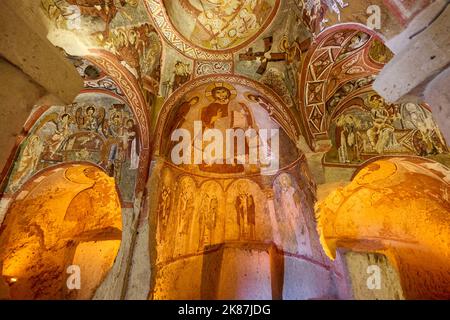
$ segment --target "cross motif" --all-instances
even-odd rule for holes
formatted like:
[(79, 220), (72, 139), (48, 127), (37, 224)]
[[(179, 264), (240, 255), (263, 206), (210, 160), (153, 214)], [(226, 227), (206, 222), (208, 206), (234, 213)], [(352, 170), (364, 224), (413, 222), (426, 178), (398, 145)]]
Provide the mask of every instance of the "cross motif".
[(256, 72), (261, 75), (265, 73), (269, 62), (287, 61), (287, 52), (282, 52), (272, 53), (273, 39), (272, 35), (263, 39), (265, 48), (264, 52), (253, 52), (253, 48), (249, 48), (245, 53), (239, 55), (240, 61), (260, 61), (261, 64)]

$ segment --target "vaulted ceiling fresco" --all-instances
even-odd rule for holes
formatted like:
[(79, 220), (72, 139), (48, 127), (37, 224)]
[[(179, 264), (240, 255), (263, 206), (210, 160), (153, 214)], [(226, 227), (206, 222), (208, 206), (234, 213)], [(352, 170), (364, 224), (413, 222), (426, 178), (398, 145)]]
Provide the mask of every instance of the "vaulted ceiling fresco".
[[(212, 281), (197, 267), (216, 268), (214, 255), (229, 244), (237, 251), (258, 245), (257, 261), (282, 261), (286, 282), (270, 279), (276, 272), (269, 267), (270, 276), (250, 284), (272, 281), (266, 297), (275, 294), (277, 298), (299, 299), (336, 298), (346, 275), (339, 261), (336, 265), (326, 257), (334, 248), (325, 251), (329, 235), (323, 232), (321, 246), (313, 207), (319, 197), (318, 184), (349, 181), (357, 169), (380, 158), (394, 156), (432, 163), (450, 164), (449, 149), (426, 104), (419, 101), (396, 104), (385, 101), (374, 90), (372, 85), (380, 71), (395, 56), (384, 44), (384, 34), (366, 27), (368, 0), (354, 4), (343, 0), (41, 0), (41, 9), (48, 26), (48, 38), (72, 63), (84, 80), (84, 89), (70, 105), (37, 105), (25, 126), (0, 190), (14, 205), (11, 212), (25, 211), (31, 215), (33, 206), (28, 206), (27, 195), (40, 188), (46, 192), (52, 189), (38, 183), (54, 178), (102, 184), (114, 198), (114, 221), (99, 227), (114, 226), (114, 232), (104, 239), (111, 243), (99, 281), (111, 267), (119, 248), (120, 210), (124, 223), (124, 242), (109, 282), (115, 281), (131, 270), (135, 255), (133, 241), (148, 241), (139, 250), (152, 250), (150, 262), (152, 288), (143, 294), (156, 299), (237, 298), (221, 288), (230, 284), (222, 279)], [(397, 18), (386, 18), (388, 33), (393, 32), (419, 12), (427, 0), (406, 3), (395, 0), (373, 0), (380, 7), (383, 17), (392, 10)], [(233, 153), (230, 157), (223, 147), (211, 148), (213, 137), (205, 138), (205, 130), (210, 128), (214, 138), (227, 136), (227, 130), (248, 131), (243, 137), (243, 149), (232, 145)], [(276, 139), (271, 130), (279, 132), (278, 164), (272, 171), (260, 158), (254, 163), (236, 161), (250, 158), (255, 149), (265, 149), (269, 161), (275, 158)], [(91, 201), (98, 201), (91, 211), (77, 211), (84, 216), (91, 212), (101, 217), (104, 212), (94, 188), (74, 202), (69, 213)], [(255, 260), (232, 257), (229, 265), (221, 265), (221, 274), (254, 268)], [(80, 254), (72, 247), (76, 259), (85, 260), (83, 252), (97, 249), (80, 243)], [(197, 151), (205, 158), (199, 163), (177, 161), (175, 157), (195, 159)], [(1, 243), (14, 251), (12, 232)], [(174, 133), (188, 136), (180, 150)], [(265, 134), (268, 139), (256, 148), (251, 144)], [(401, 160), (402, 165), (411, 169), (415, 160)], [(137, 237), (144, 222), (148, 222), (143, 236)], [(241, 260), (252, 263), (236, 266), (230, 264)], [(36, 268), (34, 275), (39, 276), (47, 268)], [(252, 298), (260, 299), (264, 294), (253, 288), (256, 293)], [(125, 279), (120, 298), (128, 287)], [(85, 295), (91, 297), (95, 288), (90, 288)], [(308, 290), (297, 290), (307, 283)], [(245, 274), (259, 276), (259, 271)], [(198, 294), (190, 294), (199, 286)], [(96, 236), (86, 242), (98, 241)]]
[(219, 50), (231, 50), (248, 42), (264, 30), (274, 17), (279, 6), (280, 0), (233, 0), (229, 1), (221, 0), (163, 0), (164, 4), (171, 22), (179, 33), (195, 45), (204, 49)]

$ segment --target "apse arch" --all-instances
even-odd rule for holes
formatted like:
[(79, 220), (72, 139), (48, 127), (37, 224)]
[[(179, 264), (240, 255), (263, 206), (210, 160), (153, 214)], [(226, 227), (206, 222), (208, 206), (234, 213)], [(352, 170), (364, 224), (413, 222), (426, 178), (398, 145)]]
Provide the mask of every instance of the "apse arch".
[(153, 143), (155, 155), (161, 155), (163, 146), (162, 139), (163, 139), (167, 124), (171, 120), (170, 115), (175, 112), (180, 101), (184, 96), (197, 87), (204, 86), (215, 83), (226, 83), (235, 84), (251, 88), (256, 91), (258, 95), (255, 101), (261, 107), (268, 112), (269, 116), (277, 122), (284, 130), (289, 138), (296, 144), (302, 134), (301, 133), (300, 125), (290, 109), (285, 104), (281, 98), (270, 88), (254, 80), (240, 76), (225, 74), (216, 74), (199, 77), (188, 82), (178, 89), (167, 99), (159, 112), (155, 132)]
[(419, 157), (385, 157), (367, 163), (360, 168), (350, 184), (333, 192), (323, 201), (316, 206), (316, 215), (322, 246), (329, 257), (334, 259), (338, 248), (359, 252), (372, 252), (384, 254), (399, 274), (402, 289), (406, 299), (448, 299), (450, 295), (450, 263), (450, 207), (448, 193), (450, 186), (450, 170), (440, 163)]
[(136, 193), (142, 193), (148, 178), (148, 170), (150, 163), (150, 121), (149, 114), (147, 110), (147, 104), (144, 96), (142, 92), (142, 88), (135, 77), (120, 63), (115, 55), (104, 50), (91, 49), (91, 53), (94, 54), (85, 58), (101, 68), (106, 73), (114, 79), (125, 95), (136, 119), (138, 124), (140, 141), (142, 148), (142, 152), (140, 156), (140, 160), (138, 180), (136, 186)]
[(346, 83), (366, 78), (360, 82), (357, 89), (363, 89), (371, 85), (374, 79), (373, 75), (378, 74), (384, 65), (369, 57), (369, 53), (374, 43), (384, 48), (385, 40), (381, 35), (361, 24), (353, 23), (344, 23), (327, 28), (321, 32), (313, 42), (306, 55), (303, 67), (299, 76), (299, 92), (301, 92), (299, 104), (302, 121), (306, 131), (306, 139), (309, 146), (314, 149), (316, 141), (327, 137), (327, 131), (326, 124), (330, 115), (327, 109), (327, 103), (334, 93), (343, 87)]
[[(269, 297), (275, 292), (277, 297), (305, 299), (329, 295), (335, 284), (330, 273), (334, 273), (323, 253), (315, 230), (312, 207), (315, 189), (307, 170), (306, 159), (297, 146), (301, 131), (297, 119), (275, 92), (256, 82), (242, 77), (227, 75), (213, 75), (195, 79), (178, 88), (162, 106), (156, 127), (154, 161), (151, 182), (153, 191), (150, 195), (149, 224), (153, 229), (150, 236), (151, 263), (156, 271), (152, 276), (150, 297), (154, 299), (246, 298)], [(262, 173), (262, 164), (250, 165), (219, 163), (186, 164), (173, 161), (170, 157), (171, 144), (167, 141), (176, 128), (189, 133), (187, 145), (192, 144), (196, 120), (220, 133), (229, 129), (276, 129), (280, 131), (280, 166), (275, 170)], [(289, 174), (291, 184), (274, 183), (281, 172)], [(306, 264), (315, 271), (303, 273), (298, 272)], [(255, 279), (244, 279), (248, 274), (255, 275)], [(248, 291), (250, 284), (260, 289)], [(264, 279), (256, 279), (258, 274), (264, 274)], [(268, 280), (276, 276), (275, 284)], [(318, 272), (325, 277), (319, 279)], [(250, 254), (244, 259), (238, 258)], [(271, 268), (277, 268), (272, 274)], [(261, 271), (256, 271), (261, 264)]]
[(103, 169), (90, 163), (68, 163), (48, 168), (33, 176), (15, 195), (14, 200), (8, 209), (0, 234), (0, 253), (1, 281), (8, 284), (8, 292), (2, 292), (7, 299), (91, 299), (111, 269), (121, 246), (122, 234), (122, 218), (120, 198), (113, 179), (108, 176)]

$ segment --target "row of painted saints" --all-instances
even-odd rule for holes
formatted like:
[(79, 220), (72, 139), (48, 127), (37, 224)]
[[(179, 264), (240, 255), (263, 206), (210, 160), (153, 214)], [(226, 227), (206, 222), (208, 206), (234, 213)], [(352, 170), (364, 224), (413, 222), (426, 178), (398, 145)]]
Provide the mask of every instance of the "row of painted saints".
[(129, 172), (137, 169), (139, 165), (139, 136), (137, 127), (130, 111), (124, 104), (113, 104), (107, 109), (102, 106), (74, 104), (68, 107), (52, 107), (40, 117), (32, 129), (31, 134), (24, 143), (10, 182), (10, 187), (13, 191), (24, 182), (34, 173), (41, 169), (60, 163), (75, 161), (89, 161), (98, 164), (107, 170), (110, 176), (114, 176), (118, 184), (123, 180), (130, 179)]
[[(312, 255), (310, 232), (307, 221), (307, 205), (304, 195), (292, 184), (292, 178), (286, 174), (281, 174), (276, 180), (273, 186), (274, 200), (268, 199), (254, 183), (246, 180), (235, 181), (225, 194), (222, 189), (216, 182), (208, 181), (198, 189), (192, 177), (182, 176), (172, 188), (168, 182), (163, 183), (157, 206), (157, 227), (156, 238), (160, 254), (159, 259), (162, 261), (180, 256), (202, 252), (214, 245), (229, 241), (273, 241), (283, 250), (296, 254), (308, 256)], [(274, 201), (275, 212), (269, 209), (268, 201)]]
[(336, 156), (328, 155), (328, 160), (344, 163), (357, 163), (363, 161), (372, 156), (378, 155), (401, 154), (411, 154), (421, 156), (435, 155), (447, 152), (446, 142), (433, 119), (430, 111), (419, 105), (412, 103), (406, 103), (401, 105), (387, 104), (378, 94), (368, 95), (364, 107), (357, 105), (351, 107), (336, 118), (330, 129), (333, 141), (337, 152)]

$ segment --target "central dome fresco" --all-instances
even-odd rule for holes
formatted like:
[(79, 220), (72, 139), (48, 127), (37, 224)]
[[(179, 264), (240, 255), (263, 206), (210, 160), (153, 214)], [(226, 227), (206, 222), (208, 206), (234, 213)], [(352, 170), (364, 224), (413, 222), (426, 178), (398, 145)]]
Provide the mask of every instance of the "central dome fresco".
[(163, 0), (169, 18), (175, 29), (179, 32), (181, 36), (194, 45), (203, 49), (210, 50), (226, 51), (239, 48), (251, 41), (262, 32), (263, 32), (273, 19), (279, 6), (279, 0)]

